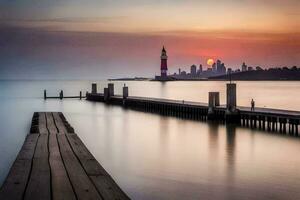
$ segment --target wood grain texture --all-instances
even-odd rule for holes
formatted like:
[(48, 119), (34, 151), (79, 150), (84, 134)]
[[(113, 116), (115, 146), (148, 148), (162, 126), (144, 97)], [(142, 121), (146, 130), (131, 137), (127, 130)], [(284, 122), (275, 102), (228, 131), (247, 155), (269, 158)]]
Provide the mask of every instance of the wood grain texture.
[(51, 171), (52, 187), (52, 195), (53, 195), (52, 199), (57, 200), (71, 200), (76, 199), (76, 196), (74, 192), (69, 179), (63, 162), (61, 156), (59, 148), (56, 134), (50, 134), (49, 137), (49, 152), (50, 150), (49, 159), (50, 167)]
[(38, 138), (39, 134), (31, 134), (26, 136), (26, 138), (24, 143), (17, 157), (17, 158), (13, 164), (8, 175), (1, 188), (0, 193), (0, 199), (3, 200), (21, 200), (23, 196), (29, 177), (32, 163), (32, 159), (34, 154), (35, 148)]
[(58, 134), (57, 136), (61, 154), (65, 164), (66, 169), (70, 179), (75, 191), (76, 195), (78, 199), (87, 200), (95, 200), (102, 199), (95, 187), (85, 172), (71, 148), (68, 142), (65, 134)]
[(128, 200), (130, 199), (119, 187), (110, 176), (103, 176), (99, 175), (101, 176), (90, 176), (90, 177), (94, 183), (104, 200)]
[(98, 162), (94, 157), (89, 151), (80, 139), (77, 134), (70, 134), (66, 135), (74, 152), (80, 161), (85, 170), (88, 175), (108, 175), (108, 174), (105, 170)]
[(103, 198), (108, 200), (117, 199), (122, 200), (129, 199), (129, 197), (125, 194), (111, 177), (105, 170), (97, 161), (94, 157), (89, 151), (80, 139), (76, 134), (68, 134), (66, 135), (72, 148), (73, 148), (74, 152), (80, 161), (82, 165), (86, 172), (92, 180), (96, 187), (99, 192)]
[(46, 114), (42, 112), (40, 112), (39, 115), (39, 133), (43, 134), (47, 134), (48, 133), (47, 126), (46, 118)]
[(23, 199), (28, 200), (76, 200), (80, 200), (125, 199), (129, 199), (112, 178), (99, 163), (80, 139), (74, 132), (73, 128), (66, 120), (62, 113), (44, 113), (40, 112), (34, 114), (32, 123), (31, 134), (27, 135), (24, 143), (16, 159), (11, 168), (9, 173), (0, 190), (0, 199), (9, 200), (19, 200)]
[(67, 130), (64, 124), (64, 123), (61, 118), (58, 112), (54, 112), (53, 115), (57, 128), (60, 134), (61, 133), (67, 133)]
[(53, 118), (52, 113), (48, 113), (50, 112), (46, 113), (47, 127), (48, 130), (50, 134), (54, 134), (58, 133), (55, 123)]
[(27, 188), (25, 194), (25, 198), (23, 199), (34, 200), (41, 199), (46, 200), (51, 199), (51, 185), (50, 170), (48, 154), (48, 134), (40, 134), (36, 147), (36, 148), (32, 164), (32, 168), (30, 177)]

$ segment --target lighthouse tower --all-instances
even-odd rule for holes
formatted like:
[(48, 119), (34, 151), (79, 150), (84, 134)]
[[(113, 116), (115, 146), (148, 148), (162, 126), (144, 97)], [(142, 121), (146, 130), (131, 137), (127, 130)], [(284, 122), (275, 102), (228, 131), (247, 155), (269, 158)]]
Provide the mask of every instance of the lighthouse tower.
[(161, 54), (161, 77), (163, 78), (167, 77), (167, 69), (168, 71), (167, 65), (167, 61), (168, 57), (165, 49), (163, 45), (163, 48)]

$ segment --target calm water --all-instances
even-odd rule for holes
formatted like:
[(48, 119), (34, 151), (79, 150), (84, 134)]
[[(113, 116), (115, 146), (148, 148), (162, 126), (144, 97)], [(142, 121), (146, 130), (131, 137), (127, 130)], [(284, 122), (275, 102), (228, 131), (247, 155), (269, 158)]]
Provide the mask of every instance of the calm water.
[[(122, 109), (121, 107), (105, 106), (104, 104), (77, 100), (49, 100), (45, 101), (41, 98), (43, 89), (47, 89), (48, 94), (57, 94), (60, 89), (64, 89), (65, 95), (77, 94), (80, 90), (84, 91), (89, 90), (91, 81), (67, 81), (63, 82), (51, 81), (1, 81), (0, 86), (0, 183), (3, 181), (23, 142), (29, 128), (33, 111), (62, 111), (86, 145), (97, 159), (114, 178), (131, 198), (136, 199), (283, 199), (300, 199), (300, 139), (247, 129), (195, 121), (191, 121)], [(300, 82), (238, 82), (238, 105), (249, 105), (251, 98), (255, 99), (257, 106), (300, 110)], [(170, 82), (163, 84), (156, 82), (128, 82), (130, 95), (158, 97), (206, 102), (208, 98), (208, 91), (221, 91), (221, 103), (225, 103), (225, 82)], [(124, 82), (116, 82), (115, 91), (119, 93)], [(104, 86), (104, 82), (98, 82), (100, 91)]]

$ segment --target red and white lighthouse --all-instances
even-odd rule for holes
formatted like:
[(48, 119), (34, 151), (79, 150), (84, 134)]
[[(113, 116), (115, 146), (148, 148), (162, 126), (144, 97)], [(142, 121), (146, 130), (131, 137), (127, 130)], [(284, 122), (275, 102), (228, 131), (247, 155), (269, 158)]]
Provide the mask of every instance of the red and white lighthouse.
[(167, 61), (168, 57), (165, 49), (163, 45), (163, 48), (161, 54), (161, 77), (167, 77), (167, 69), (168, 71), (167, 65)]

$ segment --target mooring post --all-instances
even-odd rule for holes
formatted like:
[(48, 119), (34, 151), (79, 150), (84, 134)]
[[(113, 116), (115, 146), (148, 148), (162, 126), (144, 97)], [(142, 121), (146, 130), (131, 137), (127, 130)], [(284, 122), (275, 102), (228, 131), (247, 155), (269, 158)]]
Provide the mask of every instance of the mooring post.
[(63, 99), (63, 90), (61, 90), (60, 93), (60, 99)]
[(47, 98), (47, 93), (45, 89), (44, 91), (44, 100), (48, 99)]
[(240, 116), (239, 112), (236, 107), (237, 103), (236, 96), (236, 84), (234, 83), (228, 83), (227, 86), (227, 99), (226, 97), (227, 108), (225, 114), (225, 118), (226, 122), (231, 123), (240, 123)]
[(236, 108), (236, 84), (232, 83), (228, 83), (230, 84), (227, 84), (227, 109), (230, 110), (235, 110)]
[(219, 92), (209, 92), (209, 97), (208, 102), (209, 106), (208, 111), (208, 120), (214, 120), (216, 119), (215, 114), (215, 107), (220, 105), (220, 97)]
[(82, 98), (82, 91), (81, 90), (79, 95), (80, 97), (80, 101)]
[(104, 99), (105, 103), (107, 100), (108, 102), (109, 96), (108, 88), (104, 88)]
[[(123, 106), (127, 105), (126, 104), (126, 100), (128, 96), (128, 86), (127, 88), (126, 84), (124, 84), (123, 89)], [(148, 111), (148, 107), (149, 107), (147, 102), (146, 106), (146, 110)]]
[(123, 99), (126, 99), (127, 98), (129, 93), (128, 88), (124, 83), (123, 90)]
[(299, 119), (298, 119), (296, 120), (295, 121), (295, 135), (298, 136), (299, 136), (299, 132), (298, 127), (299, 123)]
[(97, 84), (96, 83), (92, 83), (92, 94), (97, 94)]
[(113, 83), (109, 83), (108, 86), (108, 91), (109, 97), (115, 96), (114, 95), (114, 84)]

